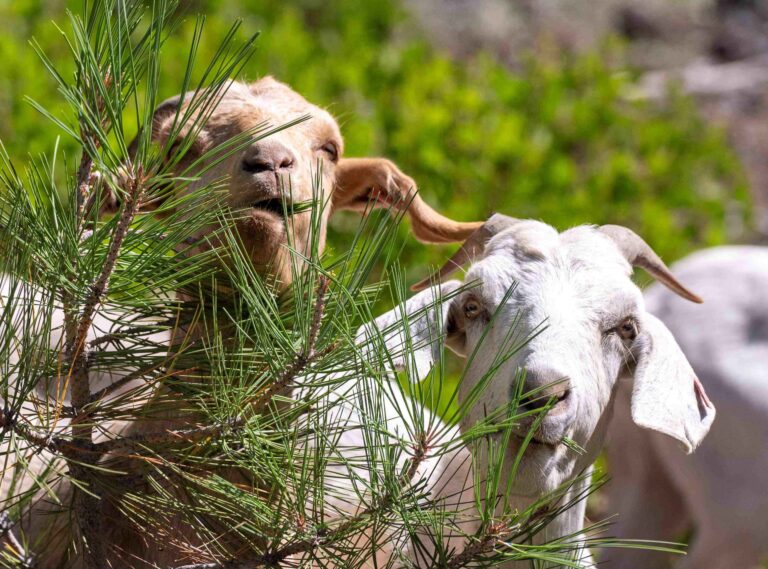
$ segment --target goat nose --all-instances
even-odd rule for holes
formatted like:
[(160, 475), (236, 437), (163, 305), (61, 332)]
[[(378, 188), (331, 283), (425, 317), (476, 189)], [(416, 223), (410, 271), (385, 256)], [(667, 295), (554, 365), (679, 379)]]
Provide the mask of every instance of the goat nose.
[(269, 144), (260, 144), (255, 146), (249, 155), (244, 158), (242, 165), (244, 171), (251, 173), (257, 173), (269, 171), (274, 171), (290, 169), (295, 164), (295, 157), (292, 151), (283, 145), (278, 143), (271, 143)]
[(538, 368), (526, 370), (520, 406), (524, 409), (529, 411), (544, 408), (553, 398), (557, 403), (564, 400), (570, 395), (570, 382), (567, 374), (553, 368)]

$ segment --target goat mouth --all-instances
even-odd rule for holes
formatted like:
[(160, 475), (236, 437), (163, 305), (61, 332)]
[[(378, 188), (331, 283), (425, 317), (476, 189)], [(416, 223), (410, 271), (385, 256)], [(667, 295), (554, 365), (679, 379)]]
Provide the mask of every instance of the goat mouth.
[(522, 441), (526, 439), (531, 428), (539, 421), (535, 431), (529, 439), (529, 445), (535, 448), (546, 448), (553, 450), (561, 446), (563, 438), (567, 433), (574, 410), (571, 389), (567, 389), (562, 392), (547, 399), (536, 400), (529, 402), (529, 406), (522, 405), (520, 410), (527, 412), (525, 417), (521, 419), (518, 428), (514, 434)]
[(548, 407), (547, 415), (556, 415), (561, 413), (568, 408), (571, 393), (571, 389), (568, 388), (559, 393), (548, 396), (536, 394), (531, 397), (525, 397), (520, 404), (521, 408), (527, 411), (536, 411)]
[(282, 218), (284, 218), (293, 214), (293, 205), (289, 200), (285, 200), (282, 198), (278, 197), (276, 198), (268, 198), (256, 201), (251, 206), (253, 210), (267, 212)]
[[(542, 438), (539, 433), (535, 433), (526, 443), (528, 447), (537, 448), (545, 448), (554, 451), (563, 444), (563, 438), (559, 437), (555, 439), (550, 439)], [(527, 438), (527, 435), (523, 434), (514, 433), (521, 443), (525, 442)]]

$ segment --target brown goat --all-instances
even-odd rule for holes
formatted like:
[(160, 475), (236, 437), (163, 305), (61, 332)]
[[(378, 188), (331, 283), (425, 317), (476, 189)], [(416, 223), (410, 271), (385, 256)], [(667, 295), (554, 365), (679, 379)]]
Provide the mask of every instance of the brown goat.
[[(365, 211), (371, 202), (400, 211), (407, 208), (416, 238), (425, 243), (444, 243), (463, 240), (481, 224), (453, 222), (434, 211), (417, 195), (415, 182), (385, 158), (343, 158), (343, 140), (337, 123), (329, 113), (313, 105), (284, 84), (267, 77), (249, 85), (232, 81), (172, 169), (174, 174), (198, 177), (173, 191), (188, 193), (223, 180), (226, 204), (238, 214), (236, 228), (247, 253), (256, 270), (282, 287), (290, 283), (293, 275), (287, 243), (304, 254), (315, 238), (323, 249), (328, 216), (339, 210)], [(170, 567), (180, 562), (180, 544), (188, 553), (202, 546), (192, 527), (184, 529), (181, 520), (156, 542), (139, 532), (107, 502), (102, 513), (107, 522), (103, 535), (115, 556), (108, 559), (111, 567)], [(67, 552), (73, 519), (68, 511), (58, 511), (43, 500), (20, 522), (33, 547), (38, 568), (83, 567), (82, 554)], [(194, 99), (192, 94), (164, 101), (154, 112), (151, 139), (162, 148), (174, 148), (169, 136), (184, 137), (197, 112), (183, 113)], [(238, 146), (239, 150), (207, 168), (199, 159), (215, 160), (215, 149), (236, 137), (245, 136), (261, 125), (280, 126), (305, 115), (310, 118), (259, 140)], [(283, 210), (284, 201), (301, 202), (319, 199), (331, 206), (323, 208), (319, 225), (312, 225), (309, 211), (286, 216)], [(175, 428), (188, 423), (190, 418), (169, 416), (167, 421), (151, 422), (151, 428), (138, 425), (108, 428), (108, 434), (138, 434), (144, 429)], [(0, 480), (0, 497), (9, 495), (12, 473), (10, 468)], [(23, 481), (14, 480), (16, 494), (34, 486), (30, 475)], [(63, 501), (72, 493), (65, 479), (55, 491)], [(92, 391), (117, 378), (90, 377)], [(105, 211), (117, 209), (117, 199), (112, 194), (102, 201)], [(89, 339), (95, 336), (98, 325), (109, 326), (109, 321), (97, 314)], [(35, 455), (31, 459), (30, 471), (52, 460)], [(34, 542), (38, 535), (53, 535), (42, 543)], [(208, 227), (195, 237), (204, 237), (216, 227)], [(50, 345), (61, 346), (61, 331)], [(135, 142), (128, 150), (134, 156), (138, 148)], [(156, 202), (145, 204), (147, 210), (157, 206)], [(313, 227), (319, 227), (320, 235), (313, 235)], [(178, 128), (179, 116), (185, 123)], [(57, 427), (66, 427), (65, 419)]]

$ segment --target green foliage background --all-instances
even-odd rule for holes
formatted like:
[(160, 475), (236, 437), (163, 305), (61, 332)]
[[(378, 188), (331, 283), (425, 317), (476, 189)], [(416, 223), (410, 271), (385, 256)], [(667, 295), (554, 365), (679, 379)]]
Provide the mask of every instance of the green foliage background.
[[(543, 42), (541, 48), (522, 57), (523, 65), (513, 72), (482, 53), (469, 61), (455, 61), (428, 44), (397, 1), (351, 2), (344, 0), (200, 0), (183, 3), (187, 16), (163, 50), (161, 96), (178, 93), (197, 12), (207, 17), (198, 62), (208, 61), (234, 20), (242, 19), (241, 37), (260, 31), (259, 47), (241, 79), (254, 80), (268, 73), (288, 83), (314, 103), (327, 107), (341, 122), (347, 156), (380, 155), (389, 157), (417, 181), (426, 200), (442, 213), (460, 220), (482, 220), (493, 212), (541, 219), (562, 229), (580, 223), (622, 223), (636, 230), (669, 262), (697, 248), (742, 239), (750, 233), (749, 193), (741, 167), (721, 131), (704, 122), (691, 100), (673, 94), (665, 106), (631, 99), (635, 76), (623, 63), (621, 46), (611, 42), (595, 53), (577, 57), (562, 53)], [(59, 133), (24, 99), (29, 96), (51, 110), (65, 107), (28, 42), (33, 37), (61, 69), (72, 68), (56, 25), (66, 9), (79, 10), (81, 3), (58, 0), (0, 0), (0, 137), (19, 166), (26, 157), (49, 151)], [(407, 222), (401, 227), (400, 256), (408, 283), (416, 282), (448, 257), (452, 248), (426, 247), (409, 238)], [(344, 252), (360, 221), (353, 214), (336, 216), (330, 225), (329, 247)], [(60, 143), (74, 171), (79, 152), (65, 136)]]
[[(675, 95), (664, 107), (627, 98), (633, 86), (633, 74), (622, 67), (621, 47), (609, 45), (599, 52), (576, 58), (546, 47), (527, 55), (521, 69), (513, 73), (485, 55), (457, 63), (425, 42), (396, 1), (350, 2), (342, 0), (202, 0), (186, 3), (186, 10), (208, 15), (200, 61), (206, 61), (233, 19), (243, 18), (242, 35), (261, 30), (259, 51), (247, 68), (247, 80), (270, 74), (287, 82), (311, 101), (326, 106), (340, 119), (349, 155), (383, 155), (393, 159), (418, 182), (425, 198), (439, 210), (460, 220), (483, 219), (494, 210), (519, 217), (540, 218), (561, 228), (580, 223), (622, 222), (638, 231), (669, 261), (695, 248), (743, 238), (749, 227), (748, 190), (738, 162), (725, 143), (723, 133), (703, 123), (690, 100)], [(34, 36), (49, 55), (63, 54), (62, 37), (51, 21), (60, 17), (67, 3), (59, 0), (0, 2), (0, 137), (16, 159), (50, 149), (55, 132), (24, 100), (25, 94), (53, 109), (61, 104), (26, 41)], [(176, 94), (194, 22), (190, 15), (163, 53), (164, 95)], [(445, 258), (446, 250), (423, 247), (410, 240), (401, 258), (413, 281)], [(357, 220), (342, 217), (333, 223), (330, 245), (341, 248)]]

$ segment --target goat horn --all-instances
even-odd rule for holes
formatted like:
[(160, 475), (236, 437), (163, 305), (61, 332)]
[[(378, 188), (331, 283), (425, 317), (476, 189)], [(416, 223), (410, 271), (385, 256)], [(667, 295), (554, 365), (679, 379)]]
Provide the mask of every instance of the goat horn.
[(675, 293), (688, 300), (697, 303), (704, 302), (700, 297), (689, 290), (676, 279), (665, 264), (646, 242), (633, 231), (625, 227), (617, 225), (603, 225), (597, 229), (611, 239), (617, 246), (629, 263), (645, 270), (658, 281)]
[(411, 287), (412, 291), (420, 291), (428, 287), (434, 282), (440, 282), (477, 256), (483, 253), (487, 243), (493, 236), (514, 224), (517, 220), (511, 217), (500, 214), (494, 214), (470, 235), (455, 254), (436, 272)]
[(416, 192), (407, 207), (414, 235), (420, 242), (441, 244), (462, 241), (467, 239), (482, 226), (484, 222), (458, 222), (444, 216), (433, 209)]

